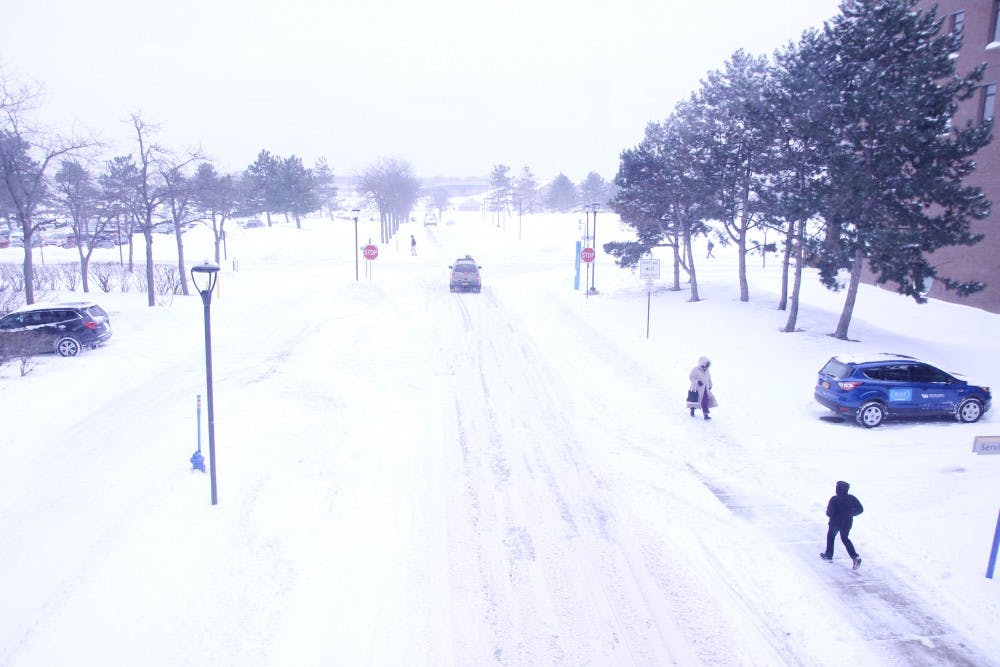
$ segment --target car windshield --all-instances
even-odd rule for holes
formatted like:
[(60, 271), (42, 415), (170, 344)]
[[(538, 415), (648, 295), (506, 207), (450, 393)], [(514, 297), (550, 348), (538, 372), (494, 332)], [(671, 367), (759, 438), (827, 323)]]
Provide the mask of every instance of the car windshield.
[(829, 376), (834, 378), (841, 379), (849, 377), (852, 372), (852, 368), (846, 364), (835, 358), (831, 358), (824, 367), (820, 371), (821, 375)]
[(455, 271), (459, 273), (475, 273), (476, 269), (475, 265), (463, 263), (464, 264), (457, 264), (455, 267)]
[(85, 310), (95, 319), (108, 318), (107, 312), (100, 306), (96, 305), (92, 305)]

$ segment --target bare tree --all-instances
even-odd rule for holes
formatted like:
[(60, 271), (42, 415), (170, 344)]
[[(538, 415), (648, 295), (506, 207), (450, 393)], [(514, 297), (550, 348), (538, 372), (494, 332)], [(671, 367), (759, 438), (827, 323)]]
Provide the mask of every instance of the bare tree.
[(145, 122), (139, 114), (132, 114), (131, 121), (136, 133), (139, 151), (139, 159), (137, 164), (138, 174), (134, 185), (139, 218), (138, 223), (145, 242), (145, 254), (146, 292), (149, 307), (155, 306), (156, 293), (153, 256), (153, 239), (154, 217), (163, 203), (165, 187), (157, 170), (158, 164), (165, 152), (155, 144), (150, 143), (151, 135), (155, 133), (157, 128)]
[(26, 88), (11, 90), (0, 71), (0, 173), (0, 186), (3, 190), (14, 217), (23, 234), (24, 249), (23, 269), (25, 281), (25, 299), (27, 304), (34, 303), (34, 279), (32, 239), (36, 232), (49, 221), (37, 215), (51, 192), (49, 172), (59, 157), (69, 155), (89, 145), (85, 142), (69, 139), (32, 129), (25, 121), (31, 103), (37, 96), (37, 92)]
[(210, 163), (203, 163), (199, 165), (193, 180), (196, 203), (206, 221), (210, 223), (213, 233), (215, 262), (220, 263), (220, 246), (225, 238), (225, 223), (236, 214), (241, 205), (239, 191), (231, 175), (219, 176)]
[(420, 184), (413, 175), (409, 163), (396, 159), (383, 159), (379, 162), (368, 168), (360, 178), (360, 187), (365, 196), (376, 205), (379, 211), (381, 226), (381, 242), (385, 243), (395, 234), (401, 221), (408, 219), (409, 214), (416, 202)]
[(88, 170), (76, 160), (64, 160), (55, 175), (56, 191), (56, 200), (69, 216), (73, 232), (73, 239), (79, 255), (82, 286), (84, 292), (89, 293), (89, 263), (95, 248), (105, 232), (114, 214), (109, 216), (107, 208), (101, 205), (99, 193)]
[(444, 212), (449, 206), (450, 194), (446, 187), (436, 187), (430, 191), (430, 202), (432, 207), (437, 210), (439, 220), (443, 218)]
[(185, 296), (189, 295), (185, 266), (184, 252), (182, 235), (187, 225), (195, 220), (197, 211), (194, 205), (195, 190), (189, 178), (184, 173), (185, 168), (201, 158), (197, 154), (182, 160), (178, 160), (164, 156), (158, 161), (158, 169), (163, 185), (163, 201), (168, 213), (176, 242), (181, 291)]

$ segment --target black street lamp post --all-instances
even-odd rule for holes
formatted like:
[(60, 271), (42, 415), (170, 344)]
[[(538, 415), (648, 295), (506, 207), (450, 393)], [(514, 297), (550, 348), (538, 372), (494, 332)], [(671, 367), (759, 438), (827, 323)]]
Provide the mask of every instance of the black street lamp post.
[(596, 252), (597, 248), (596, 239), (596, 222), (599, 205), (598, 203), (592, 203), (590, 207), (593, 213), (593, 245), (595, 252), (595, 261), (591, 263), (595, 265), (591, 268), (591, 292), (596, 294), (596, 290), (594, 286), (594, 278), (596, 271)]
[(192, 267), (191, 272), (192, 280), (201, 295), (204, 307), (204, 320), (205, 342), (207, 397), (208, 430), (211, 491), (211, 505), (217, 505), (217, 485), (214, 428), (214, 411), (212, 365), (212, 354), (210, 312), (211, 297), (217, 281), (219, 265), (206, 260), (203, 264)]
[(356, 276), (356, 281), (359, 281), (359, 276), (358, 255), (359, 251), (358, 234), (358, 221), (360, 209), (353, 209), (352, 211), (354, 215), (354, 227), (355, 237), (354, 250), (355, 254)]

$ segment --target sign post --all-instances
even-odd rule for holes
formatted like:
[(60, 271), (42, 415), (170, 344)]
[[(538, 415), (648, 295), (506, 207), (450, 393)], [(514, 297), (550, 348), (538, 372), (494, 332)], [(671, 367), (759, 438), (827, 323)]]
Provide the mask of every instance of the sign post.
[[(580, 252), (580, 259), (586, 263), (588, 278), (591, 270), (591, 264), (594, 260), (596, 256), (595, 250), (591, 247), (585, 247)], [(588, 300), (591, 289), (586, 289), (586, 279), (585, 282), (585, 288)]]
[(986, 574), (987, 578), (992, 579), (994, 574), (997, 559), (998, 551), (1000, 548), (1000, 513), (998, 513), (997, 525), (996, 526)]
[(660, 260), (652, 258), (639, 259), (640, 267), (640, 277), (646, 279), (647, 299), (647, 314), (646, 337), (649, 339), (651, 302), (651, 293), (654, 281), (660, 277)]
[(378, 246), (373, 243), (370, 243), (362, 250), (368, 263), (365, 268), (365, 274), (367, 274), (369, 281), (374, 272), (370, 268), (372, 264), (378, 257)]
[(579, 290), (580, 272), (580, 264), (581, 244), (580, 240), (576, 242), (575, 265), (574, 290)]
[[(377, 259), (379, 253), (378, 248), (376, 245), (370, 243), (363, 247), (363, 254), (368, 263), (368, 267), (371, 267), (371, 262)], [(369, 270), (365, 270), (370, 279), (373, 272)]]

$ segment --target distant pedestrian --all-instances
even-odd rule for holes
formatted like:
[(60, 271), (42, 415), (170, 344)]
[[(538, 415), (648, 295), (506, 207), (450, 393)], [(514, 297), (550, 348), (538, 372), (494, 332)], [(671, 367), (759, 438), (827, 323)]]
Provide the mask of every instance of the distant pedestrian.
[(416, 241), (414, 235), (411, 234), (411, 244), (410, 242), (411, 250), (411, 255), (416, 256), (417, 252), (416, 251)]
[(841, 540), (853, 562), (853, 569), (858, 569), (862, 561), (849, 537), (854, 517), (860, 515), (863, 511), (863, 506), (855, 496), (848, 493), (850, 486), (846, 481), (837, 481), (836, 486), (836, 495), (830, 498), (826, 512), (829, 522), (825, 551), (820, 553), (821, 558), (828, 561), (832, 560), (835, 539), (839, 532)]
[(711, 363), (707, 357), (703, 356), (698, 361), (698, 365), (691, 370), (689, 377), (691, 383), (689, 389), (687, 406), (690, 410), (690, 414), (694, 418), (696, 409), (701, 408), (705, 420), (710, 420), (709, 409), (717, 406), (717, 402), (711, 391), (713, 385), (709, 370)]
[(710, 240), (709, 239), (707, 246), (707, 254), (706, 259), (709, 258), (714, 258), (713, 252), (714, 246), (715, 248), (714, 243)]

